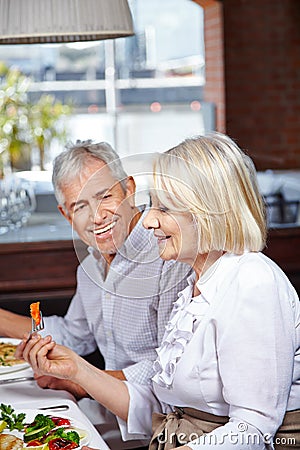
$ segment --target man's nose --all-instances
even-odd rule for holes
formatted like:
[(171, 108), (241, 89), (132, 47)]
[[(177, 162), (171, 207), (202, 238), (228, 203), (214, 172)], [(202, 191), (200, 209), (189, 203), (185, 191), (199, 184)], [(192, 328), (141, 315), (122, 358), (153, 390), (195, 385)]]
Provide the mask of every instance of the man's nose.
[(105, 211), (103, 207), (101, 206), (101, 202), (91, 202), (90, 207), (90, 215), (91, 219), (93, 222), (97, 222), (102, 221), (105, 217)]
[(156, 212), (154, 208), (150, 208), (148, 212), (143, 221), (143, 224), (144, 228), (148, 229), (152, 229), (159, 228), (159, 221), (156, 215)]

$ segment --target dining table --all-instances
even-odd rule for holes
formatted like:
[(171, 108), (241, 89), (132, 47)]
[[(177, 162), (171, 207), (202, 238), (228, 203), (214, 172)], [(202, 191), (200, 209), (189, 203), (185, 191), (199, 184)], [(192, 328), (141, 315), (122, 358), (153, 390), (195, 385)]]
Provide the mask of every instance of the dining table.
[(29, 365), (24, 364), (20, 370), (6, 372), (0, 369), (0, 404), (10, 405), (16, 411), (35, 411), (47, 415), (59, 416), (67, 418), (76, 426), (87, 431), (88, 435), (88, 442), (85, 444), (95, 449), (102, 450), (110, 450), (108, 446), (96, 429), (79, 407), (75, 398), (68, 392), (63, 390), (43, 389), (39, 387), (37, 383), (33, 378), (33, 371)]

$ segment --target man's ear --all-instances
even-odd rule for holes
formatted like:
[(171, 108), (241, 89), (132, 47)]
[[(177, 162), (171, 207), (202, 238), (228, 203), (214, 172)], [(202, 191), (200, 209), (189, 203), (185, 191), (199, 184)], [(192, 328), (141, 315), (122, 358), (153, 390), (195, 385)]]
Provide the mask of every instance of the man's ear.
[(58, 203), (57, 207), (60, 212), (68, 221), (72, 226), (72, 220), (69, 215), (65, 210), (63, 206), (59, 204)]
[(128, 198), (131, 207), (135, 207), (135, 197), (136, 185), (133, 177), (132, 176), (128, 176), (126, 180), (126, 197)]

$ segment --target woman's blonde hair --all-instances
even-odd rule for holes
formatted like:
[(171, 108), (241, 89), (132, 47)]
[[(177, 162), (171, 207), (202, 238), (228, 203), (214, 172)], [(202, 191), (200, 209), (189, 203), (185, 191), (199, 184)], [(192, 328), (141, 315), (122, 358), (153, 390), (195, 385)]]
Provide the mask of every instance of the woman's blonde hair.
[(258, 188), (255, 168), (251, 159), (227, 136), (220, 133), (211, 134), (187, 139), (175, 147), (159, 155), (154, 165), (154, 186), (158, 200), (161, 204), (170, 209), (185, 212), (189, 211), (192, 215), (198, 228), (200, 253), (206, 253), (212, 250), (223, 250), (231, 253), (242, 254), (245, 250), (254, 251), (260, 251), (264, 248), (266, 239), (266, 227), (264, 203)]

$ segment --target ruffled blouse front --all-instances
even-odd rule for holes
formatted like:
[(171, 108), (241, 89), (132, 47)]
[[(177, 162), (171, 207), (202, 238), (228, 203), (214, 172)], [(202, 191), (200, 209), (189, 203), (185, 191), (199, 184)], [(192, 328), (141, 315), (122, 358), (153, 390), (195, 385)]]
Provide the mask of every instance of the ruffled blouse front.
[(171, 317), (166, 326), (166, 331), (161, 345), (157, 350), (158, 357), (154, 363), (155, 374), (153, 378), (154, 382), (163, 387), (170, 387), (173, 381), (177, 365), (184, 351), (186, 345), (191, 339), (201, 320), (206, 313), (209, 303), (201, 294), (195, 297), (192, 296), (195, 279), (195, 274), (188, 279), (188, 286), (180, 293), (177, 301), (175, 302)]

